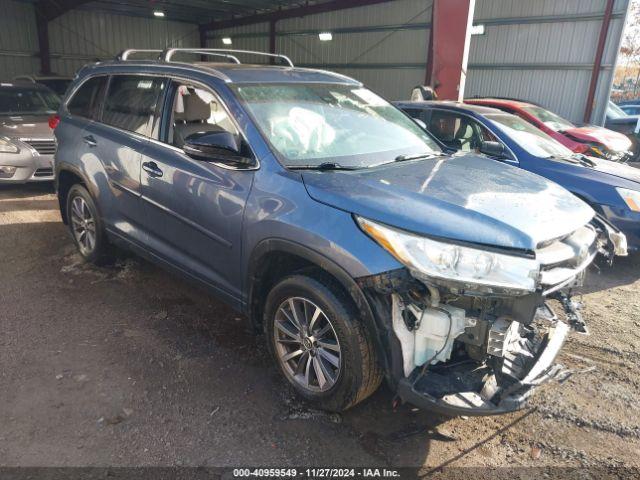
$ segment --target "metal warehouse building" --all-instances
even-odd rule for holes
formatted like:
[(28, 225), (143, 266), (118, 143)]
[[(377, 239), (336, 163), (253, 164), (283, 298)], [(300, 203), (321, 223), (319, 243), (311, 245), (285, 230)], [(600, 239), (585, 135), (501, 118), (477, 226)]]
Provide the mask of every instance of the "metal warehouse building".
[[(42, 67), (58, 74), (71, 75), (85, 63), (111, 57), (126, 48), (198, 47), (224, 47), (223, 38), (232, 39), (232, 48), (279, 52), (288, 55), (298, 65), (330, 69), (356, 78), (391, 100), (407, 99), (413, 86), (424, 84), (429, 60), (433, 0), (349, 0), (317, 2), (242, 0), (220, 3), (197, 0), (153, 2), (153, 6), (141, 0), (125, 3), (108, 0), (47, 2), (0, 0), (0, 78), (7, 81), (15, 75), (39, 72)], [(545, 106), (575, 122), (602, 123), (628, 7), (629, 0), (477, 0), (473, 14), (474, 33), (469, 48), (465, 96), (500, 96), (522, 98)], [(318, 41), (321, 32), (331, 32), (332, 41)], [(154, 18), (152, 8), (161, 8), (166, 17)], [(466, 22), (466, 18), (450, 18), (451, 24)]]

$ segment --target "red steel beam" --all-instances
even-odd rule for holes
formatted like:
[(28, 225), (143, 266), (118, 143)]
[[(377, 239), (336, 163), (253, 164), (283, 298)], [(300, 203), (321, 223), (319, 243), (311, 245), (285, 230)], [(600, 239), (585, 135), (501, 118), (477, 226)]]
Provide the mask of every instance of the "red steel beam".
[(590, 123), (594, 105), (596, 90), (602, 66), (602, 59), (610, 26), (611, 18), (614, 6), (614, 0), (607, 0), (603, 19), (599, 36), (592, 72), (587, 98), (584, 115), (584, 123)]
[(475, 0), (434, 0), (433, 7), (433, 14), (429, 63), (431, 67), (426, 76), (430, 84), (435, 90), (440, 100), (463, 100), (472, 23), (475, 5)]
[(395, 0), (333, 0), (328, 2), (317, 4), (291, 8), (265, 13), (241, 17), (229, 20), (217, 21), (204, 25), (205, 30), (216, 30), (265, 22), (275, 21), (284, 19), (300, 17), (322, 13), (389, 2)]

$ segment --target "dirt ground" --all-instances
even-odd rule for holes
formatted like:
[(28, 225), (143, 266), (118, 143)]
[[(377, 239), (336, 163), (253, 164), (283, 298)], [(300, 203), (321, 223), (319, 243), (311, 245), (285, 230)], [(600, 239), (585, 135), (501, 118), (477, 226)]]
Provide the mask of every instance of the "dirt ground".
[(162, 465), (235, 466), (335, 465), (424, 466), (428, 469), (444, 466), (543, 466), (640, 467), (640, 255), (618, 261), (613, 270), (604, 266), (591, 272), (583, 300), (591, 336), (572, 335), (559, 361), (574, 372), (562, 383), (543, 387), (528, 410), (493, 418), (445, 418), (404, 406), (392, 411), (392, 395), (384, 386), (371, 398), (343, 415), (329, 415), (311, 410), (297, 400), (276, 373), (262, 339), (250, 333), (248, 321), (197, 288), (137, 258), (124, 256), (112, 267), (98, 268), (82, 263), (59, 217), (56, 200), (48, 185), (0, 187), (0, 466), (139, 466)]

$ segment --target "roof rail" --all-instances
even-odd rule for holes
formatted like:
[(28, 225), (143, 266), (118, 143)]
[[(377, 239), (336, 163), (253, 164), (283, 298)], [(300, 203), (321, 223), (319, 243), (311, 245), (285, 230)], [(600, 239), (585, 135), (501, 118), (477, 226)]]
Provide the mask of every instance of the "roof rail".
[(157, 49), (126, 49), (118, 54), (115, 60), (124, 61), (128, 60), (131, 55), (141, 53), (153, 53), (160, 54), (164, 51)]
[(171, 61), (171, 59), (175, 53), (190, 53), (194, 54), (203, 55), (223, 57), (232, 61), (237, 64), (241, 63), (239, 59), (233, 55), (226, 53), (212, 51), (212, 49), (181, 48), (170, 48), (161, 52), (160, 59), (166, 61)]
[(295, 67), (290, 58), (281, 54), (274, 54), (255, 51), (226, 49), (188, 48), (170, 48), (163, 51), (160, 56), (160, 59), (169, 63), (175, 53), (190, 53), (204, 55), (224, 56), (239, 64), (241, 63), (234, 54), (240, 53), (241, 54), (249, 54), (281, 59), (291, 67)]

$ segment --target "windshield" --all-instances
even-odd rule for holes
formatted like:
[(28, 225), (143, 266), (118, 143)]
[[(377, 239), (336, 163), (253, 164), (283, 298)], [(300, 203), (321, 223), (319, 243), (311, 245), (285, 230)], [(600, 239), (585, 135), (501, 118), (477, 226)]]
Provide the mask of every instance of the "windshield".
[(527, 106), (522, 108), (523, 110), (534, 116), (548, 127), (553, 130), (558, 132), (573, 128), (575, 127), (575, 125), (553, 113), (541, 107), (533, 106)]
[(234, 86), (235, 91), (244, 102), (255, 119), (262, 132), (279, 154), (286, 166), (317, 166), (326, 162), (334, 162), (346, 167), (360, 168), (393, 161), (401, 155), (435, 154), (440, 152), (440, 148), (431, 137), (406, 115), (372, 92), (359, 86), (326, 84), (271, 84)]
[(570, 150), (536, 127), (517, 116), (509, 114), (504, 113), (500, 114), (488, 114), (484, 116), (503, 131), (521, 147), (532, 155), (539, 157), (547, 158), (551, 156), (560, 157), (570, 157), (575, 154)]
[(10, 88), (8, 89), (0, 89), (0, 115), (44, 114), (51, 114), (56, 112), (60, 103), (60, 98), (53, 92), (45, 89), (25, 88)]
[(609, 101), (607, 109), (606, 116), (611, 119), (617, 119), (624, 118), (628, 117), (627, 113), (625, 112), (619, 107), (615, 104), (613, 102)]

